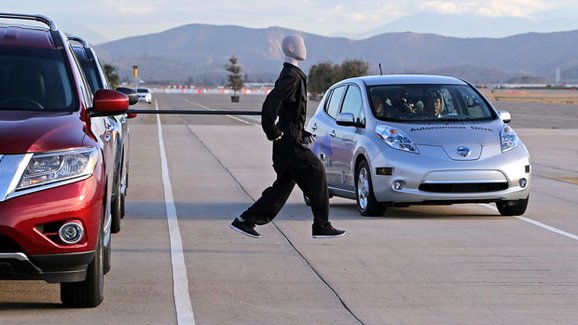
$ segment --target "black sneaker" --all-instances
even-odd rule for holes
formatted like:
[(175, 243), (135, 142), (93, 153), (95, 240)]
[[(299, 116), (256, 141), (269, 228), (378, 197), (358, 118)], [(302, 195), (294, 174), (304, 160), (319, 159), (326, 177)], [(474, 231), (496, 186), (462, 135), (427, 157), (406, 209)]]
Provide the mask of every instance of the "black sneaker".
[(329, 226), (322, 228), (313, 226), (312, 236), (316, 239), (324, 239), (340, 237), (345, 235), (347, 231), (335, 229), (333, 226), (329, 225)]
[(254, 225), (248, 222), (242, 221), (238, 220), (240, 219), (235, 218), (235, 220), (231, 223), (230, 228), (242, 234), (252, 238), (261, 238), (261, 234), (260, 234), (254, 229)]

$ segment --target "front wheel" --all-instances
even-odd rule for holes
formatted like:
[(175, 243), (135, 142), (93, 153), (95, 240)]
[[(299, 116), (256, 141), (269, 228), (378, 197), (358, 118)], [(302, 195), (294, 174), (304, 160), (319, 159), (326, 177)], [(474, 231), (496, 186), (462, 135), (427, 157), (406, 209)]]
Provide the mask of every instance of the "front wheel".
[(89, 308), (98, 306), (103, 301), (104, 295), (104, 265), (103, 261), (104, 257), (103, 240), (103, 232), (100, 233), (93, 261), (89, 264), (85, 280), (81, 282), (61, 283), (60, 286), (60, 294), (62, 303), (67, 307)]
[(529, 195), (527, 198), (518, 200), (505, 201), (495, 202), (498, 210), (502, 216), (519, 216), (524, 214), (527, 208), (529, 201)]
[(381, 216), (386, 212), (386, 207), (379, 203), (376, 199), (374, 195), (370, 171), (367, 163), (365, 160), (360, 162), (356, 174), (356, 195), (357, 207), (361, 215), (366, 216)]
[(115, 183), (117, 183), (116, 194), (112, 197), (111, 212), (111, 233), (117, 234), (116, 233), (120, 232), (121, 228), (121, 219), (124, 214), (124, 196), (122, 192), (121, 184), (120, 180)]

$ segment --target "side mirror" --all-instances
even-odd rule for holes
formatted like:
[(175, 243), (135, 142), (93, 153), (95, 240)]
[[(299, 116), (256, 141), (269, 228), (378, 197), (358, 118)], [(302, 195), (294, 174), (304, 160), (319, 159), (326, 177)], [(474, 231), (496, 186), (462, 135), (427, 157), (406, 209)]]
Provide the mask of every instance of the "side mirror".
[(355, 124), (355, 119), (353, 114), (351, 113), (339, 113), (336, 119), (336, 123), (341, 126), (357, 126), (356, 122)]
[(502, 121), (507, 124), (511, 122), (511, 114), (507, 111), (499, 111), (499, 114)]
[(128, 96), (120, 92), (112, 90), (106, 89), (99, 89), (95, 94), (93, 100), (93, 107), (89, 111), (90, 116), (103, 116), (118, 115), (123, 114), (127, 111), (129, 104), (129, 100)]
[(129, 97), (129, 105), (133, 105), (138, 103), (138, 95), (136, 91), (134, 89), (125, 87), (120, 87), (116, 88), (116, 91), (123, 93)]

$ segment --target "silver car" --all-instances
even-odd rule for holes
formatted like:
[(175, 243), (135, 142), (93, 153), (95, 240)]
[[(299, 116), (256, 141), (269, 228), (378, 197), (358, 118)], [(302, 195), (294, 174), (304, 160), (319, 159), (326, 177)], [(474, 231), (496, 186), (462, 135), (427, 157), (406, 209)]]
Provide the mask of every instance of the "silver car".
[(308, 124), (308, 131), (316, 135), (316, 141), (311, 148), (325, 165), (330, 195), (356, 199), (359, 212), (365, 216), (382, 215), (388, 206), (407, 206), (415, 204), (495, 203), (501, 215), (522, 215), (527, 208), (530, 189), (530, 156), (524, 144), (508, 124), (511, 118), (508, 112), (496, 110), (475, 87), (465, 81), (451, 77), (419, 75), (388, 75), (353, 78), (336, 83), (326, 93)]

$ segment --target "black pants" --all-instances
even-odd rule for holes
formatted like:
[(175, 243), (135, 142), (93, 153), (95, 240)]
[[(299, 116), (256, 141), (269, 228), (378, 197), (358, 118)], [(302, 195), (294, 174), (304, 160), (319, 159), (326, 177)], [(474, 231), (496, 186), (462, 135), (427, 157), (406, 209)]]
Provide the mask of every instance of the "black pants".
[(273, 143), (273, 166), (277, 174), (277, 179), (272, 185), (263, 191), (261, 197), (241, 215), (246, 220), (257, 225), (262, 225), (271, 222), (277, 215), (286, 202), (296, 184), (310, 200), (313, 217), (313, 226), (323, 228), (330, 225), (328, 220), (329, 208), (329, 202), (325, 170), (321, 162), (313, 152), (296, 143), (282, 139)]

